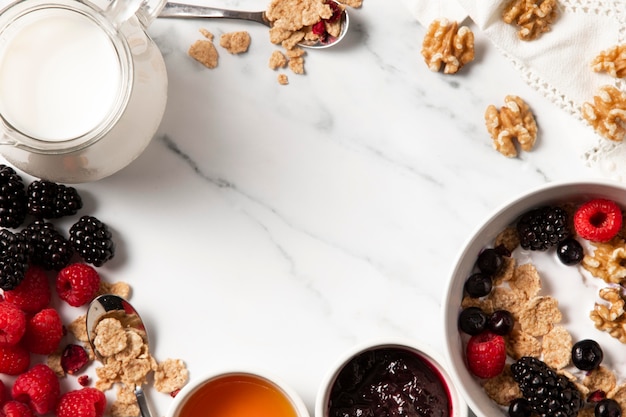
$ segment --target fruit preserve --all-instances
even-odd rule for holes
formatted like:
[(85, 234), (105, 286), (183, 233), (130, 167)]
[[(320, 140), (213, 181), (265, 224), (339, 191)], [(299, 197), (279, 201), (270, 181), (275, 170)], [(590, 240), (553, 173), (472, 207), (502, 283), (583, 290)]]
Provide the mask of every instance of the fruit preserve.
[(185, 402), (176, 417), (297, 417), (297, 413), (292, 403), (285, 393), (274, 384), (263, 378), (254, 375), (244, 374), (228, 374), (208, 381), (196, 389)]
[(338, 374), (330, 392), (328, 413), (328, 417), (369, 416), (394, 416), (447, 417), (452, 415), (452, 405), (448, 388), (439, 372), (425, 358), (406, 350), (398, 348), (381, 348), (363, 352), (349, 361)]

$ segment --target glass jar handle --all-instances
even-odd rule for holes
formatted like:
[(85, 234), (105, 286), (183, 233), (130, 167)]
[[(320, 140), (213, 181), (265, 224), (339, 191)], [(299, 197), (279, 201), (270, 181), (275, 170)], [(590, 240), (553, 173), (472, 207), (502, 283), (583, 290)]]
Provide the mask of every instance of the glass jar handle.
[(144, 27), (147, 28), (159, 14), (167, 2), (167, 0), (112, 0), (104, 13), (109, 19), (115, 27), (118, 27), (135, 14)]

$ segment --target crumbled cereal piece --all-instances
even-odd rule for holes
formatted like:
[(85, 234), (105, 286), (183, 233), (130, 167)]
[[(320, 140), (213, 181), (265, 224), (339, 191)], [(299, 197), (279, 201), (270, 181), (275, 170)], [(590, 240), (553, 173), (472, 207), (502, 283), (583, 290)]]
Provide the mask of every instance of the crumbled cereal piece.
[(111, 356), (124, 350), (127, 344), (127, 335), (119, 320), (112, 318), (103, 318), (96, 326), (94, 333), (94, 347), (99, 353), (105, 357)]
[(583, 385), (587, 387), (591, 392), (599, 390), (603, 391), (607, 393), (613, 390), (616, 386), (616, 378), (613, 372), (609, 369), (602, 365), (601, 364), (598, 368), (588, 372), (583, 381)]
[(609, 283), (620, 284), (626, 277), (626, 241), (620, 238), (616, 238), (606, 243), (592, 243), (595, 247), (593, 254), (587, 254), (583, 257), (582, 266), (587, 270), (595, 277), (600, 278)]
[(154, 375), (154, 387), (160, 392), (167, 393), (171, 393), (182, 388), (188, 382), (188, 371), (183, 361), (179, 359), (167, 359), (158, 365)]
[(562, 326), (556, 326), (546, 334), (542, 339), (542, 343), (543, 361), (548, 365), (555, 369), (561, 369), (569, 365), (571, 358), (571, 352), (573, 345), (572, 338), (568, 331)]
[(581, 113), (583, 117), (594, 129), (600, 135), (610, 140), (617, 142), (621, 142), (626, 135), (626, 95), (617, 88), (610, 85), (606, 85), (599, 88), (598, 92), (593, 98), (593, 103), (587, 102), (583, 103)]
[(275, 44), (282, 44), (285, 49), (291, 49), (304, 38), (306, 32), (314, 25), (324, 19), (329, 19), (333, 14), (331, 7), (322, 0), (272, 0), (266, 11), (266, 17), (272, 25), (270, 32), (270, 41)]
[(362, 0), (339, 0), (339, 2), (347, 6), (358, 8), (362, 6)]
[(119, 282), (111, 283), (105, 282), (101, 279), (100, 286), (98, 291), (98, 295), (109, 294), (116, 295), (123, 298), (127, 300), (130, 298), (131, 288), (129, 284), (125, 282)]
[(78, 340), (82, 342), (89, 343), (89, 338), (87, 332), (86, 319), (86, 315), (81, 315), (67, 325), (67, 330)]
[(534, 336), (542, 336), (547, 334), (553, 327), (555, 323), (560, 323), (562, 316), (558, 306), (558, 301), (554, 298), (550, 296), (539, 296), (529, 301), (526, 311), (522, 313), (519, 320), (522, 330)]
[(501, 374), (493, 378), (489, 379), (484, 383), (483, 387), (488, 396), (497, 403), (503, 406), (508, 406), (511, 401), (522, 396), (519, 386), (513, 378), (510, 366), (507, 364)]
[(607, 397), (612, 399), (614, 400), (621, 406), (622, 410), (626, 410), (626, 384), (621, 384), (613, 389), (613, 390), (607, 393)]
[(240, 31), (236, 32), (224, 33), (220, 38), (220, 46), (226, 49), (229, 53), (234, 54), (238, 54), (242, 53), (247, 52), (251, 42), (251, 39), (249, 33), (245, 31)]
[(295, 57), (289, 59), (288, 66), (292, 71), (293, 73), (301, 75), (304, 74), (304, 58), (302, 57)]
[(198, 40), (193, 43), (190, 47), (188, 51), (189, 56), (190, 56), (208, 68), (213, 69), (217, 67), (218, 63), (219, 55), (214, 45), (212, 40), (204, 39), (206, 40)]
[(50, 367), (59, 378), (65, 377), (65, 372), (61, 364), (62, 351), (58, 350), (57, 351), (47, 356), (46, 360), (46, 364)]
[(494, 310), (507, 310), (517, 319), (522, 314), (524, 314), (528, 300), (525, 293), (513, 289), (509, 289), (501, 286), (492, 289), (492, 291), (488, 297), (492, 300)]
[(277, 77), (278, 83), (282, 85), (288, 85), (289, 82), (288, 77), (286, 74), (279, 74)]
[(516, 268), (516, 260), (511, 257), (503, 257), (503, 265), (499, 272), (493, 277), (493, 285), (496, 286), (509, 281), (514, 277)]
[(519, 236), (516, 227), (510, 226), (501, 232), (495, 239), (495, 247), (502, 246), (510, 252), (512, 252), (519, 246), (520, 242)]
[(553, 22), (558, 18), (558, 4), (557, 0), (511, 0), (505, 7), (502, 14), (503, 20), (508, 24), (515, 24), (520, 28), (518, 32), (518, 38), (522, 40), (528, 41), (536, 39), (544, 33), (549, 31)]
[(509, 95), (505, 97), (505, 105), (499, 110), (493, 105), (489, 105), (485, 113), (485, 120), (487, 129), (492, 138), (494, 148), (506, 157), (516, 157), (518, 153), (513, 139), (516, 139), (523, 151), (531, 151), (535, 144), (537, 136), (537, 126), (533, 115), (528, 106), (520, 97)]
[(278, 50), (274, 50), (272, 54), (269, 61), (269, 67), (274, 70), (281, 68), (285, 68), (287, 65), (288, 61), (284, 54)]
[(206, 29), (203, 28), (199, 29), (199, 31), (204, 37), (210, 41), (213, 41), (214, 39), (214, 35), (209, 31)]
[(514, 359), (517, 360), (525, 356), (531, 356), (537, 358), (539, 358), (541, 354), (541, 344), (539, 340), (533, 336), (520, 330), (518, 327), (515, 327), (506, 339), (506, 346), (507, 354)]
[(445, 74), (453, 74), (457, 72), (466, 64), (470, 62), (474, 59), (474, 36), (472, 31), (466, 26), (459, 27), (457, 22), (443, 18), (434, 20), (430, 25), (422, 43), (421, 53), (428, 67), (431, 71), (438, 72), (442, 67)]
[(137, 417), (141, 414), (133, 388), (123, 385), (119, 385), (116, 394), (116, 399), (111, 406), (111, 417)]
[(493, 302), (490, 298), (476, 298), (465, 296), (460, 304), (463, 309), (470, 307), (478, 307), (482, 309), (485, 313), (490, 314), (494, 312), (495, 310)]
[(523, 292), (528, 300), (536, 296), (539, 292), (541, 288), (541, 279), (534, 265), (529, 263), (518, 266), (515, 270), (513, 277), (509, 284), (514, 289)]
[(600, 52), (600, 53), (592, 62), (592, 69), (596, 72), (604, 72), (616, 78), (622, 78), (626, 77), (626, 43), (613, 46), (612, 48)]

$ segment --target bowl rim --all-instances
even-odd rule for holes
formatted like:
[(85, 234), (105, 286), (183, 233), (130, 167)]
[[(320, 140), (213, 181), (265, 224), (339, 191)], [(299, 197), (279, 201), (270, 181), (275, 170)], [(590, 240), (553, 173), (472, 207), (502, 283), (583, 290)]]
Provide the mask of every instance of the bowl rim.
[(229, 376), (240, 375), (255, 377), (266, 381), (273, 385), (291, 402), (297, 417), (311, 417), (306, 405), (295, 389), (294, 389), (282, 379), (265, 369), (247, 368), (238, 368), (230, 367), (217, 370), (206, 372), (188, 382), (177, 394), (165, 413), (165, 417), (176, 417), (182, 406), (189, 397), (198, 389), (207, 383)]
[[(603, 179), (579, 179), (548, 182), (531, 188), (507, 200), (489, 213), (471, 232), (468, 237), (463, 243), (453, 263), (449, 273), (442, 301), (442, 318), (445, 337), (444, 344), (444, 355), (449, 366), (449, 370), (454, 384), (465, 400), (473, 413), (478, 417), (494, 417), (493, 410), (500, 407), (490, 399), (491, 412), (486, 413), (483, 406), (478, 403), (479, 398), (488, 398), (477, 382), (470, 387), (462, 382), (468, 378), (477, 381), (466, 368), (464, 356), (458, 349), (463, 347), (457, 325), (458, 309), (452, 317), (451, 298), (456, 295), (455, 291), (459, 284), (454, 278), (462, 272), (469, 255), (475, 258), (478, 253), (475, 246), (483, 248), (486, 242), (482, 240), (482, 246), (480, 237), (495, 223), (509, 224), (524, 211), (541, 205), (553, 200), (564, 199), (568, 196), (577, 196), (591, 198), (604, 196), (611, 189), (614, 194), (622, 192), (626, 203), (626, 185), (613, 180)], [(502, 220), (509, 215), (508, 221)]]
[(394, 337), (390, 338), (379, 339), (362, 342), (348, 349), (342, 353), (325, 374), (319, 386), (315, 401), (315, 417), (326, 417), (326, 406), (332, 386), (338, 374), (350, 360), (361, 353), (372, 350), (386, 348), (396, 348), (410, 351), (424, 358), (432, 366), (437, 370), (447, 386), (452, 406), (453, 413), (451, 417), (468, 417), (469, 411), (467, 404), (454, 383), (448, 370), (448, 366), (443, 355), (439, 354), (436, 349), (429, 345), (415, 340), (401, 337)]

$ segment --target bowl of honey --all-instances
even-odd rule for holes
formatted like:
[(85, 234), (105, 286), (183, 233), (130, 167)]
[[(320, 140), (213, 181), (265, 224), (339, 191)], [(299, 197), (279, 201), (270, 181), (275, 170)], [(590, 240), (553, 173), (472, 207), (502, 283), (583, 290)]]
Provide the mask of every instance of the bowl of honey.
[(176, 396), (165, 417), (248, 417), (253, 415), (260, 417), (309, 417), (309, 413), (302, 399), (284, 382), (265, 372), (234, 370), (208, 374), (204, 377), (196, 379), (183, 388)]

